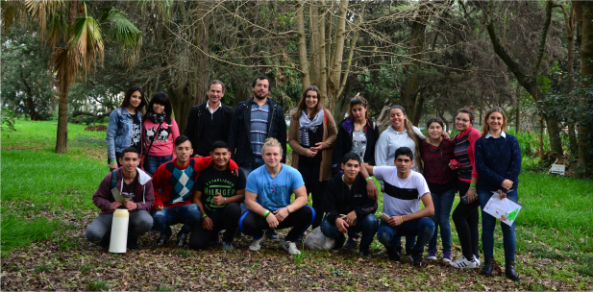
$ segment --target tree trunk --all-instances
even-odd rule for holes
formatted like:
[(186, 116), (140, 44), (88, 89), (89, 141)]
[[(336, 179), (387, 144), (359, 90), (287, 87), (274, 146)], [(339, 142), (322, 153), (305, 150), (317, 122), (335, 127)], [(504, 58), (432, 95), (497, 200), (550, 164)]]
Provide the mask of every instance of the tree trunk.
[(195, 18), (200, 20), (197, 26), (197, 45), (200, 49), (197, 53), (197, 60), (198, 62), (195, 99), (194, 105), (201, 104), (204, 102), (207, 90), (208, 90), (207, 86), (210, 81), (211, 64), (207, 55), (209, 53), (208, 42), (208, 30), (210, 17), (205, 15), (210, 9), (211, 5), (211, 1), (197, 1), (198, 8), (198, 12)]
[[(325, 12), (320, 15), (319, 37), (320, 35), (319, 47), (318, 47), (320, 55), (320, 75), (318, 83), (321, 95), (320, 101), (327, 109), (328, 103), (329, 105), (327, 94), (327, 80), (328, 76), (327, 65), (327, 53), (326, 46), (327, 48), (326, 39), (326, 25)], [(323, 0), (321, 3), (323, 8), (325, 9), (325, 4)]]
[(318, 29), (320, 24), (318, 5), (318, 2), (312, 1), (314, 2), (309, 2), (310, 36), (310, 58), (309, 62), (310, 80), (312, 85), (320, 86), (320, 30)]
[[(582, 24), (581, 35), (582, 33), (581, 44), (581, 74), (583, 77), (583, 87), (589, 87), (592, 85), (590, 79), (593, 72), (593, 65), (591, 60), (593, 60), (593, 24), (590, 19), (593, 19), (593, 2), (584, 1), (580, 3)], [(578, 135), (579, 159), (578, 158), (579, 165), (582, 170), (593, 168), (593, 155), (590, 146), (593, 141), (590, 128), (588, 127), (588, 123), (582, 122), (578, 124)], [(583, 94), (579, 100), (580, 108), (588, 108), (593, 105), (588, 104), (587, 97)], [(589, 113), (583, 113), (579, 121), (585, 121), (590, 120)], [(580, 175), (585, 175), (584, 173)]]
[(29, 111), (29, 114), (31, 121), (35, 121), (38, 120), (36, 113), (35, 105), (33, 99), (29, 94), (26, 99), (26, 104)]
[(297, 1), (297, 9), (296, 13), (298, 25), (298, 48), (299, 58), (301, 73), (301, 80), (303, 89), (309, 87), (311, 83), (309, 68), (308, 63), (306, 39), (304, 17), (304, 13), (305, 5), (304, 1)]
[(423, 109), (423, 107), (425, 100), (425, 96), (423, 92), (421, 92), (418, 96), (415, 103), (415, 108), (412, 121), (415, 126), (419, 126), (418, 125), (420, 121)]
[[(567, 39), (568, 47), (567, 45), (568, 55), (568, 65), (567, 63), (569, 78), (569, 87), (568, 94), (571, 94), (574, 88), (574, 34), (575, 12), (574, 5), (570, 10), (570, 16), (567, 12), (563, 5), (561, 5), (564, 15), (565, 23), (567, 34)], [(575, 125), (572, 121), (568, 121), (568, 131), (570, 148), (572, 156), (578, 156), (578, 148)]]
[(347, 15), (349, 2), (348, 0), (341, 0), (339, 7), (339, 18), (338, 18), (335, 36), (335, 48), (331, 58), (333, 62), (330, 66), (328, 84), (328, 102), (327, 109), (333, 112), (336, 107), (336, 103), (339, 97), (338, 95), (340, 88), (341, 67), (343, 55), (345, 39), (345, 23)]
[(520, 116), (521, 108), (520, 104), (521, 102), (520, 97), (521, 91), (521, 87), (518, 81), (516, 91), (516, 127), (515, 131), (517, 135), (518, 134), (520, 130)]

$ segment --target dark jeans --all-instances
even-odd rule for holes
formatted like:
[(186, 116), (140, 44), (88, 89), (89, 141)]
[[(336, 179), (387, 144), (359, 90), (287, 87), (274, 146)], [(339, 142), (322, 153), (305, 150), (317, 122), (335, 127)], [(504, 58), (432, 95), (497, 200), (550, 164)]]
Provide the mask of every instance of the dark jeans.
[(431, 218), (435, 225), (435, 230), (433, 235), (429, 242), (428, 249), (430, 251), (436, 251), (437, 247), (437, 239), (440, 227), (441, 238), (443, 249), (443, 253), (451, 252), (451, 233), (450, 222), (451, 210), (455, 195), (455, 189), (452, 189), (440, 194), (430, 193), (433, 200), (435, 210), (435, 214)]
[(213, 221), (213, 227), (211, 231), (206, 230), (202, 227), (202, 223), (196, 224), (191, 233), (189, 244), (190, 248), (195, 249), (203, 249), (207, 247), (212, 236), (217, 236), (219, 231), (225, 229), (223, 237), (223, 241), (229, 243), (233, 241), (235, 232), (238, 226), (238, 222), (241, 215), (239, 203), (230, 203), (225, 207), (214, 212), (208, 214), (208, 217)]
[[(493, 257), (494, 235), (494, 231), (497, 219), (489, 214), (482, 212), (482, 242), (485, 257)], [(501, 221), (501, 225), (503, 234), (503, 243), (505, 255), (505, 259), (510, 260), (514, 260), (515, 258), (516, 243), (515, 230), (515, 226), (514, 222), (511, 227)], [(487, 191), (478, 191), (478, 197), (482, 210), (492, 195), (492, 193)], [(518, 191), (512, 191), (507, 194), (508, 198), (518, 202)]]
[[(244, 173), (246, 180), (247, 180), (251, 172), (261, 166), (265, 164), (261, 156), (254, 155), (254, 163), (250, 164), (243, 165), (239, 165), (240, 170)], [(243, 201), (240, 205), (242, 215), (246, 210), (247, 212), (247, 208), (244, 202)]]
[(412, 249), (412, 253), (422, 253), (425, 245), (426, 245), (432, 236), (434, 229), (434, 222), (428, 217), (421, 218), (403, 222), (401, 225), (393, 227), (388, 224), (384, 221), (381, 221), (378, 229), (377, 236), (378, 240), (387, 248), (394, 248), (397, 246), (396, 239), (402, 236), (413, 236), (417, 237), (416, 242)]
[[(479, 233), (478, 226), (480, 217), (478, 208), (480, 204), (478, 200), (477, 200), (470, 204), (465, 204), (461, 201), (454, 211), (452, 216), (457, 230), (463, 255), (468, 259), (470, 259), (474, 256), (479, 257)], [(461, 198), (466, 195), (469, 188), (469, 183), (459, 181), (459, 194)]]
[(170, 233), (171, 231), (170, 225), (178, 224), (180, 223), (184, 224), (180, 231), (182, 233), (189, 233), (194, 229), (196, 225), (200, 224), (201, 218), (201, 214), (199, 209), (196, 204), (187, 204), (189, 205), (178, 206), (170, 208), (165, 207), (160, 211), (156, 211), (153, 216), (155, 224), (157, 228), (161, 233), (165, 232)]
[[(292, 227), (292, 228), (286, 236), (284, 240), (287, 241), (296, 242), (304, 232), (308, 229), (312, 222), (315, 215), (315, 211), (310, 206), (306, 205), (296, 211), (293, 211), (285, 220), (281, 222), (276, 229), (282, 229)], [(264, 217), (256, 214), (249, 210), (240, 217), (239, 224), (240, 231), (247, 235), (252, 236), (257, 239), (261, 238), (264, 234), (264, 230), (270, 229), (269, 225)]]
[(171, 161), (172, 157), (172, 155), (171, 155), (163, 157), (147, 156), (145, 160), (143, 165), (143, 169), (147, 172), (152, 176), (153, 176), (155, 172), (161, 164)]
[[(374, 237), (377, 232), (379, 224), (379, 220), (373, 214), (369, 214), (363, 218), (357, 218), (356, 226), (347, 227), (348, 232), (352, 231), (357, 232), (362, 232), (362, 234), (360, 246), (363, 247), (368, 248), (372, 242)], [(339, 231), (334, 222), (329, 222), (326, 217), (321, 225), (321, 229), (324, 235), (327, 237), (335, 239), (340, 238), (345, 239), (345, 236)]]
[(315, 217), (312, 226), (313, 229), (320, 226), (324, 215), (325, 209), (324, 205), (325, 197), (325, 188), (327, 185), (327, 181), (319, 182), (320, 170), (320, 162), (314, 163), (303, 161), (304, 162), (299, 161), (298, 169), (302, 176), (305, 183), (306, 190), (308, 195), (311, 194), (312, 200), (312, 206), (315, 211)]

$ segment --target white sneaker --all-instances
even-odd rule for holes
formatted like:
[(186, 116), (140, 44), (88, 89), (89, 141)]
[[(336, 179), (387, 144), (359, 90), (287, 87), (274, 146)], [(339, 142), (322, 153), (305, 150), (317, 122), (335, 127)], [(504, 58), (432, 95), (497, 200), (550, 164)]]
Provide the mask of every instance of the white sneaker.
[(476, 267), (479, 267), (481, 264), (481, 260), (480, 262), (479, 258), (474, 255), (474, 259), (476, 262)]
[(266, 238), (265, 234), (259, 239), (254, 239), (251, 244), (250, 243), (249, 249), (253, 251), (259, 251), (261, 248), (261, 244), (265, 239)]
[(461, 257), (453, 262), (451, 262), (451, 266), (455, 267), (456, 268), (468, 268), (472, 269), (477, 267), (475, 259), (469, 260), (468, 260), (462, 255)]
[(281, 247), (286, 250), (292, 255), (299, 255), (301, 252), (296, 248), (296, 244), (294, 242), (286, 241), (281, 244)]

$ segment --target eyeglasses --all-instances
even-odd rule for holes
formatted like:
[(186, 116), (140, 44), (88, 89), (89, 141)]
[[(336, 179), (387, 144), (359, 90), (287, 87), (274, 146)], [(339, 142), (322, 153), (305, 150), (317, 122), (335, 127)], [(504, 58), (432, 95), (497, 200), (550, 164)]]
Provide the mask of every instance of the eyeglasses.
[(470, 121), (468, 119), (456, 118), (457, 123), (458, 122), (462, 122), (466, 123)]

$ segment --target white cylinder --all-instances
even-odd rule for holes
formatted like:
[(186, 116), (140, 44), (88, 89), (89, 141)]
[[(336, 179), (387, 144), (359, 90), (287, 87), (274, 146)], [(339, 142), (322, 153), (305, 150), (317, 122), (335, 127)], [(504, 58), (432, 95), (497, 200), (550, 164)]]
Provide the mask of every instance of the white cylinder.
[(116, 209), (113, 215), (111, 233), (109, 251), (111, 253), (126, 253), (127, 242), (129, 221), (129, 213), (127, 209)]

